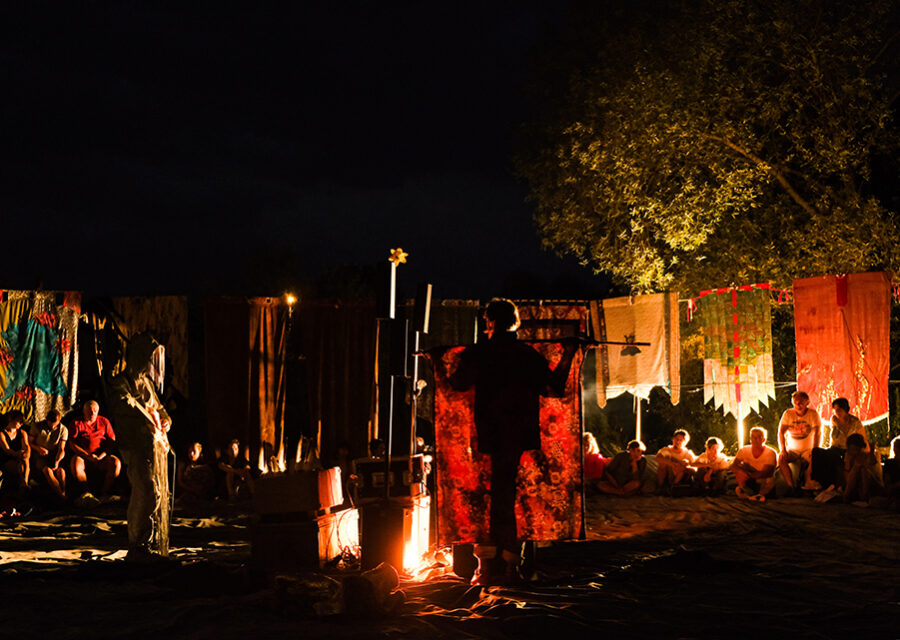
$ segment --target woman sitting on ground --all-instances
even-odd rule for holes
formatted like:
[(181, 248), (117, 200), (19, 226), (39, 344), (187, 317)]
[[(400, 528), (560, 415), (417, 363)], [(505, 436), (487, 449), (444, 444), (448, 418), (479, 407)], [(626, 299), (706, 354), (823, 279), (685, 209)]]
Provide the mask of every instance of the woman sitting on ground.
[(584, 466), (584, 480), (586, 485), (593, 486), (603, 477), (604, 471), (610, 459), (604, 458), (600, 452), (598, 444), (593, 434), (589, 432), (585, 432), (583, 436)]

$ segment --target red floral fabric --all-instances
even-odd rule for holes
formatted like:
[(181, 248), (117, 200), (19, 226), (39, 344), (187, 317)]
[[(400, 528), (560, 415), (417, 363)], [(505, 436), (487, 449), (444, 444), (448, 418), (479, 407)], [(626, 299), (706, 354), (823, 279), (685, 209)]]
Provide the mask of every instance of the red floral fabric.
[[(541, 398), (541, 451), (525, 452), (521, 458), (517, 486), (516, 512), (519, 538), (525, 540), (561, 540), (578, 538), (582, 532), (583, 511), (582, 498), (582, 437), (580, 372), (584, 354), (579, 349), (574, 358), (563, 398)], [(438, 523), (438, 540), (440, 544), (486, 541), (489, 530), (490, 496), (490, 458), (477, 452), (477, 433), (474, 422), (475, 389), (459, 392), (449, 387), (448, 378), (455, 370), (464, 346), (432, 350), (431, 355), (435, 372), (435, 395), (436, 471)], [(563, 353), (562, 344), (554, 342), (530, 343), (555, 368)]]

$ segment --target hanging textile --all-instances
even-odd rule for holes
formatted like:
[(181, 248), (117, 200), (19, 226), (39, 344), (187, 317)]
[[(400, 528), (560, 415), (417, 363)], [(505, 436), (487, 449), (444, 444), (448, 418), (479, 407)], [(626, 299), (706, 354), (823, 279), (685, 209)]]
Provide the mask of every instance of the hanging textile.
[[(663, 387), (670, 394), (673, 405), (680, 401), (680, 331), (678, 317), (678, 293), (668, 293), (607, 299), (590, 303), (590, 315), (594, 339), (601, 342), (605, 341), (631, 343), (620, 345), (602, 345), (595, 350), (596, 362), (596, 395), (598, 405), (603, 408), (608, 400), (626, 392), (647, 400), (653, 387)], [(648, 346), (636, 346), (642, 342), (651, 344)]]
[(234, 437), (251, 449), (252, 462), (257, 461), (259, 470), (274, 470), (286, 461), (285, 423), (286, 385), (286, 352), (289, 324), (287, 305), (279, 298), (209, 298), (204, 301), (205, 360), (206, 364), (208, 433), (211, 446), (223, 450)]
[(752, 411), (759, 411), (760, 404), (767, 406), (769, 399), (775, 398), (772, 350), (771, 317), (771, 301), (768, 283), (730, 288), (725, 288), (701, 292), (696, 304), (704, 341), (704, 402), (713, 401), (716, 408), (741, 420)]
[(518, 305), (521, 327), (518, 332), (519, 340), (559, 340), (563, 338), (586, 333), (588, 310), (584, 304), (531, 304), (523, 303)]
[(71, 408), (77, 387), (77, 334), (78, 312), (64, 304), (56, 304), (57, 292), (7, 291), (4, 296), (5, 301), (0, 304), (0, 411), (5, 412), (15, 409), (22, 410), (28, 422), (44, 419), (48, 411), (55, 408), (64, 413)]
[(888, 416), (890, 283), (887, 274), (878, 272), (800, 279), (793, 282), (798, 389), (809, 393), (811, 407), (817, 410), (825, 422), (830, 421), (832, 401), (837, 397), (847, 397), (853, 413), (868, 425)]
[(287, 333), (289, 324), (288, 307), (280, 298), (250, 298), (249, 321), (250, 366), (249, 372), (250, 418), (251, 425), (258, 425), (260, 450), (259, 467), (271, 471), (284, 471), (286, 466), (284, 423), (285, 396), (286, 390), (285, 363)]
[(324, 301), (304, 301), (299, 304), (295, 314), (295, 331), (299, 331), (301, 348), (303, 357), (301, 361), (308, 400), (308, 422), (304, 431), (305, 436), (320, 438), (320, 454), (330, 458), (342, 441), (349, 442), (355, 455), (363, 456), (369, 440), (369, 428), (373, 407), (373, 363), (375, 359), (375, 344), (376, 310), (374, 302), (339, 303)]
[[(429, 333), (420, 335), (419, 350), (423, 352), (436, 347), (451, 345), (464, 345), (473, 344), (477, 337), (479, 313), (481, 306), (477, 300), (434, 300), (431, 309)], [(423, 437), (427, 445), (434, 446), (433, 408), (434, 404), (434, 380), (431, 363), (428, 358), (417, 358), (418, 370), (417, 370), (420, 387), (416, 405), (417, 421), (417, 435)], [(403, 316), (410, 321), (410, 334), (409, 351), (414, 349), (414, 303), (411, 301), (399, 308)]]
[[(575, 354), (567, 383), (565, 396), (561, 398), (541, 398), (540, 418), (542, 447), (540, 452), (527, 452), (522, 456), (517, 484), (516, 512), (519, 538), (533, 540), (565, 540), (579, 537), (582, 530), (582, 480), (580, 370), (584, 355), (580, 350)], [(450, 387), (448, 378), (456, 369), (459, 357), (465, 346), (431, 350), (429, 354), (435, 364), (436, 386), (435, 397), (436, 473), (439, 544), (483, 541), (489, 529), (490, 459), (474, 450), (473, 439), (476, 435), (474, 420), (475, 389), (459, 392)], [(543, 342), (531, 344), (554, 368), (561, 359), (563, 348), (559, 343)]]
[(183, 395), (189, 398), (188, 369), (188, 301), (186, 296), (155, 296), (151, 297), (122, 297), (112, 298), (111, 303), (120, 320), (119, 327), (127, 339), (143, 331), (149, 333), (161, 344), (165, 346), (168, 377), (167, 381)]

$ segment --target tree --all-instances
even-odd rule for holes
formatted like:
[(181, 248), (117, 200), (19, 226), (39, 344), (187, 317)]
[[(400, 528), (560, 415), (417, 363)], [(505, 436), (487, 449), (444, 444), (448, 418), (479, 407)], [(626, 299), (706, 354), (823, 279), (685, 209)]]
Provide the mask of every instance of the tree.
[[(596, 54), (571, 71), (564, 97), (548, 107), (541, 119), (526, 126), (516, 161), (518, 173), (529, 181), (537, 226), (546, 247), (578, 257), (584, 264), (608, 273), (635, 292), (699, 289), (760, 281), (789, 285), (792, 278), (900, 266), (896, 205), (879, 187), (893, 188), (897, 178), (896, 67), (900, 45), (896, 3), (883, 0), (842, 1), (838, 0), (702, 0), (692, 3), (665, 1), (646, 4), (624, 24), (609, 10), (590, 39)], [(873, 171), (889, 180), (873, 180)]]

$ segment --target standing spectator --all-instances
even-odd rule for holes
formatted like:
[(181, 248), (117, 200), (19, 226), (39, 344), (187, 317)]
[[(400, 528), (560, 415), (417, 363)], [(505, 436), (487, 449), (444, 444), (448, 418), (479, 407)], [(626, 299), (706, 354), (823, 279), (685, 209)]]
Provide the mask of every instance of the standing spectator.
[(88, 488), (88, 475), (95, 472), (104, 474), (101, 497), (107, 498), (114, 482), (121, 472), (121, 461), (112, 453), (115, 446), (115, 435), (109, 421), (104, 417), (99, 415), (99, 404), (92, 400), (85, 404), (83, 410), (83, 419), (74, 421), (72, 433), (69, 443), (71, 458), (70, 469), (79, 487), (80, 499), (84, 502), (92, 502), (94, 498)]
[(766, 430), (761, 427), (755, 427), (750, 430), (750, 445), (743, 446), (738, 452), (731, 466), (738, 483), (736, 493), (739, 497), (759, 501), (765, 501), (767, 496), (774, 487), (774, 474), (777, 462), (777, 452), (765, 444), (767, 436)]
[(52, 408), (47, 414), (45, 420), (32, 425), (29, 432), (29, 439), (32, 451), (31, 457), (33, 467), (43, 475), (51, 489), (58, 497), (64, 500), (66, 496), (66, 475), (63, 461), (68, 434), (67, 427), (61, 423), (62, 414), (57, 410)]
[(805, 477), (804, 489), (814, 489), (809, 476), (812, 450), (820, 445), (821, 433), (821, 421), (817, 412), (809, 407), (810, 400), (808, 394), (803, 391), (796, 391), (792, 396), (793, 408), (786, 410), (780, 420), (778, 436), (780, 451), (778, 458), (778, 464), (786, 481), (791, 489), (795, 489), (793, 475), (789, 465), (794, 462), (798, 463), (801, 468), (801, 481)]
[(28, 486), (30, 469), (29, 461), (30, 453), (30, 448), (27, 437), (22, 427), (24, 423), (24, 414), (18, 410), (13, 410), (5, 415), (5, 425), (0, 431), (0, 469), (5, 477), (15, 482), (19, 493), (19, 497), (23, 497)]

